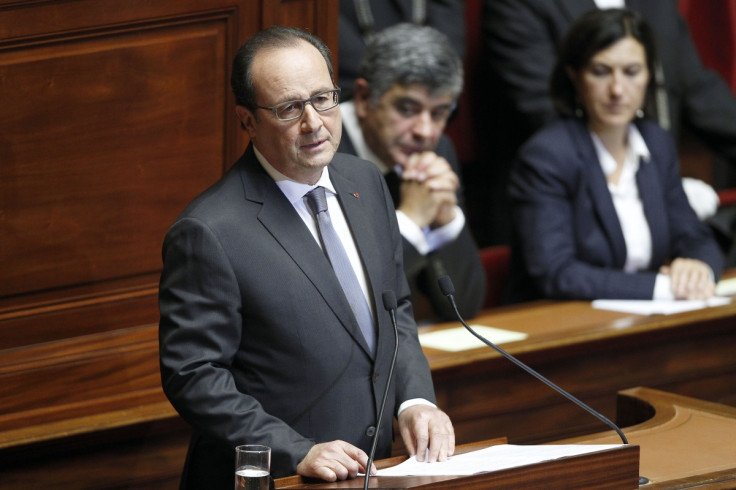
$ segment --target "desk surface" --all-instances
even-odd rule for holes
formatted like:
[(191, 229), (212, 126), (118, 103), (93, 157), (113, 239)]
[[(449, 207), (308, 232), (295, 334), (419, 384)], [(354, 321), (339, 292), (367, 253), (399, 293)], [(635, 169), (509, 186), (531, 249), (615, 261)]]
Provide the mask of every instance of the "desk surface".
[[(670, 315), (640, 315), (594, 309), (589, 302), (542, 302), (490, 310), (467, 322), (471, 324), (482, 325), (526, 333), (527, 339), (505, 344), (501, 347), (611, 419), (616, 414), (616, 393), (632, 386), (645, 386), (709, 401), (736, 404), (736, 301), (726, 305)], [(472, 350), (452, 352), (429, 348), (424, 349), (431, 366), (439, 406), (447, 412), (453, 421), (459, 443), (505, 436), (513, 443), (539, 443), (601, 431), (603, 425), (488, 347), (481, 347)], [(420, 334), (442, 329), (458, 328), (459, 323), (452, 322), (420, 327)], [(393, 450), (398, 455), (403, 448), (399, 442)], [(457, 335), (472, 335), (462, 330)]]
[[(700, 487), (707, 483), (709, 488), (736, 488), (736, 408), (645, 388), (636, 388), (620, 392), (619, 397), (619, 409), (624, 417), (645, 419), (642, 422), (623, 429), (631, 445), (640, 445), (640, 474), (651, 480), (646, 489)], [(619, 442), (618, 436), (610, 431), (556, 442), (560, 444), (610, 444)]]
[[(500, 347), (513, 355), (551, 350), (593, 342), (639, 336), (643, 334), (670, 331), (674, 329), (726, 319), (736, 319), (736, 300), (726, 305), (670, 315), (640, 315), (592, 308), (591, 302), (575, 301), (565, 302), (545, 301), (488, 310), (467, 322), (472, 325), (484, 325), (527, 334), (527, 339), (504, 344)], [(434, 372), (500, 356), (490, 348), (485, 347), (459, 352), (451, 352), (425, 347), (424, 351)], [(459, 327), (459, 321), (419, 327), (419, 334)]]
[[(618, 398), (618, 407), (622, 418), (631, 421), (632, 425), (623, 428), (632, 446), (638, 446), (639, 452), (638, 474), (646, 477), (650, 482), (641, 489), (665, 489), (707, 487), (713, 489), (736, 488), (736, 408), (645, 388), (634, 388), (620, 392)], [(326, 483), (306, 484), (299, 476), (277, 480), (277, 488), (362, 488), (363, 479), (330, 484)], [(576, 438), (555, 441), (551, 444), (620, 444), (620, 439), (612, 430)], [(372, 482), (372, 487), (411, 488), (407, 483), (409, 476), (392, 480), (388, 478)], [(393, 458), (377, 462), (378, 467), (392, 466), (404, 458)], [(448, 477), (446, 488), (459, 488), (461, 480), (454, 486)], [(490, 443), (477, 443), (466, 448), (472, 450)], [(458, 452), (464, 452), (462, 445)], [(621, 488), (615, 485), (611, 488)]]

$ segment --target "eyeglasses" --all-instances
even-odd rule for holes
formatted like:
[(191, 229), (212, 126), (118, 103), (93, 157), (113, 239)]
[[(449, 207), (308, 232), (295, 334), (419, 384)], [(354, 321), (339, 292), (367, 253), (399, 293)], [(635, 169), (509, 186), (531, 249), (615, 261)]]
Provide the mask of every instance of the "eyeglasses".
[(271, 110), (279, 121), (290, 121), (300, 118), (303, 114), (307, 103), (310, 103), (317, 112), (324, 112), (337, 106), (339, 102), (338, 95), (342, 89), (338, 89), (329, 90), (318, 93), (306, 99), (286, 101), (271, 107), (268, 107), (256, 105), (257, 108)]

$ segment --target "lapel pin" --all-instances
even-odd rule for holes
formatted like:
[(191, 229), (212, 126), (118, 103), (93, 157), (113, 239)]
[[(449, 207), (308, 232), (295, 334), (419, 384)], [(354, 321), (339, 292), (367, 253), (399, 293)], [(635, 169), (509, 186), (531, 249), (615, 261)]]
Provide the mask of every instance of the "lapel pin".
[(357, 199), (358, 197), (359, 199), (359, 193), (353, 193), (353, 195), (352, 193), (353, 197)]

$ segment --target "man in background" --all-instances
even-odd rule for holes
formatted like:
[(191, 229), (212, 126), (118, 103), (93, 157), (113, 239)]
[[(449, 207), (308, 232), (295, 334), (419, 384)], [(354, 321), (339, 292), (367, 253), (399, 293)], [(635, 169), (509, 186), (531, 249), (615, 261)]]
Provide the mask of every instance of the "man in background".
[(341, 101), (350, 99), (360, 63), (363, 58), (367, 44), (373, 35), (388, 27), (404, 22), (433, 27), (447, 36), (450, 43), (462, 58), (465, 48), (465, 0), (341, 0), (339, 10), (339, 38), (338, 83), (342, 89)]
[(404, 244), (404, 266), (410, 286), (417, 320), (454, 319), (455, 314), (437, 285), (437, 278), (448, 274), (458, 286), (456, 297), (459, 310), (466, 317), (473, 317), (481, 308), (485, 290), (485, 276), (478, 249), (467, 225), (462, 207), (463, 196), (455, 150), (450, 140), (443, 132), (461, 91), (463, 83), (462, 61), (443, 34), (432, 28), (403, 23), (385, 29), (373, 36), (369, 42), (354, 85), (354, 99), (340, 105), (345, 131), (338, 151), (354, 154), (374, 162), (384, 175), (392, 195)]

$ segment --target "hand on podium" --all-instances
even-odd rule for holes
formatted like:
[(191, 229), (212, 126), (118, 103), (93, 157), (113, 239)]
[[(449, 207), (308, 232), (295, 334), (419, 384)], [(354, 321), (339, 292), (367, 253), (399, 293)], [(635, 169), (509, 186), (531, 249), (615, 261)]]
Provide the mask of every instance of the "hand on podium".
[[(365, 473), (365, 469), (368, 462), (368, 455), (359, 448), (341, 440), (328, 442), (314, 445), (303, 459), (297, 466), (297, 473), (302, 476), (318, 478), (330, 482), (355, 478), (360, 473)], [(370, 471), (373, 475), (376, 471), (375, 465), (371, 465)]]
[(455, 440), (454, 429), (447, 414), (435, 407), (427, 405), (413, 405), (403, 410), (398, 416), (399, 428), (403, 441), (410, 456), (416, 455), (418, 461), (424, 461), (426, 453), (428, 462), (444, 461), (455, 452)]

